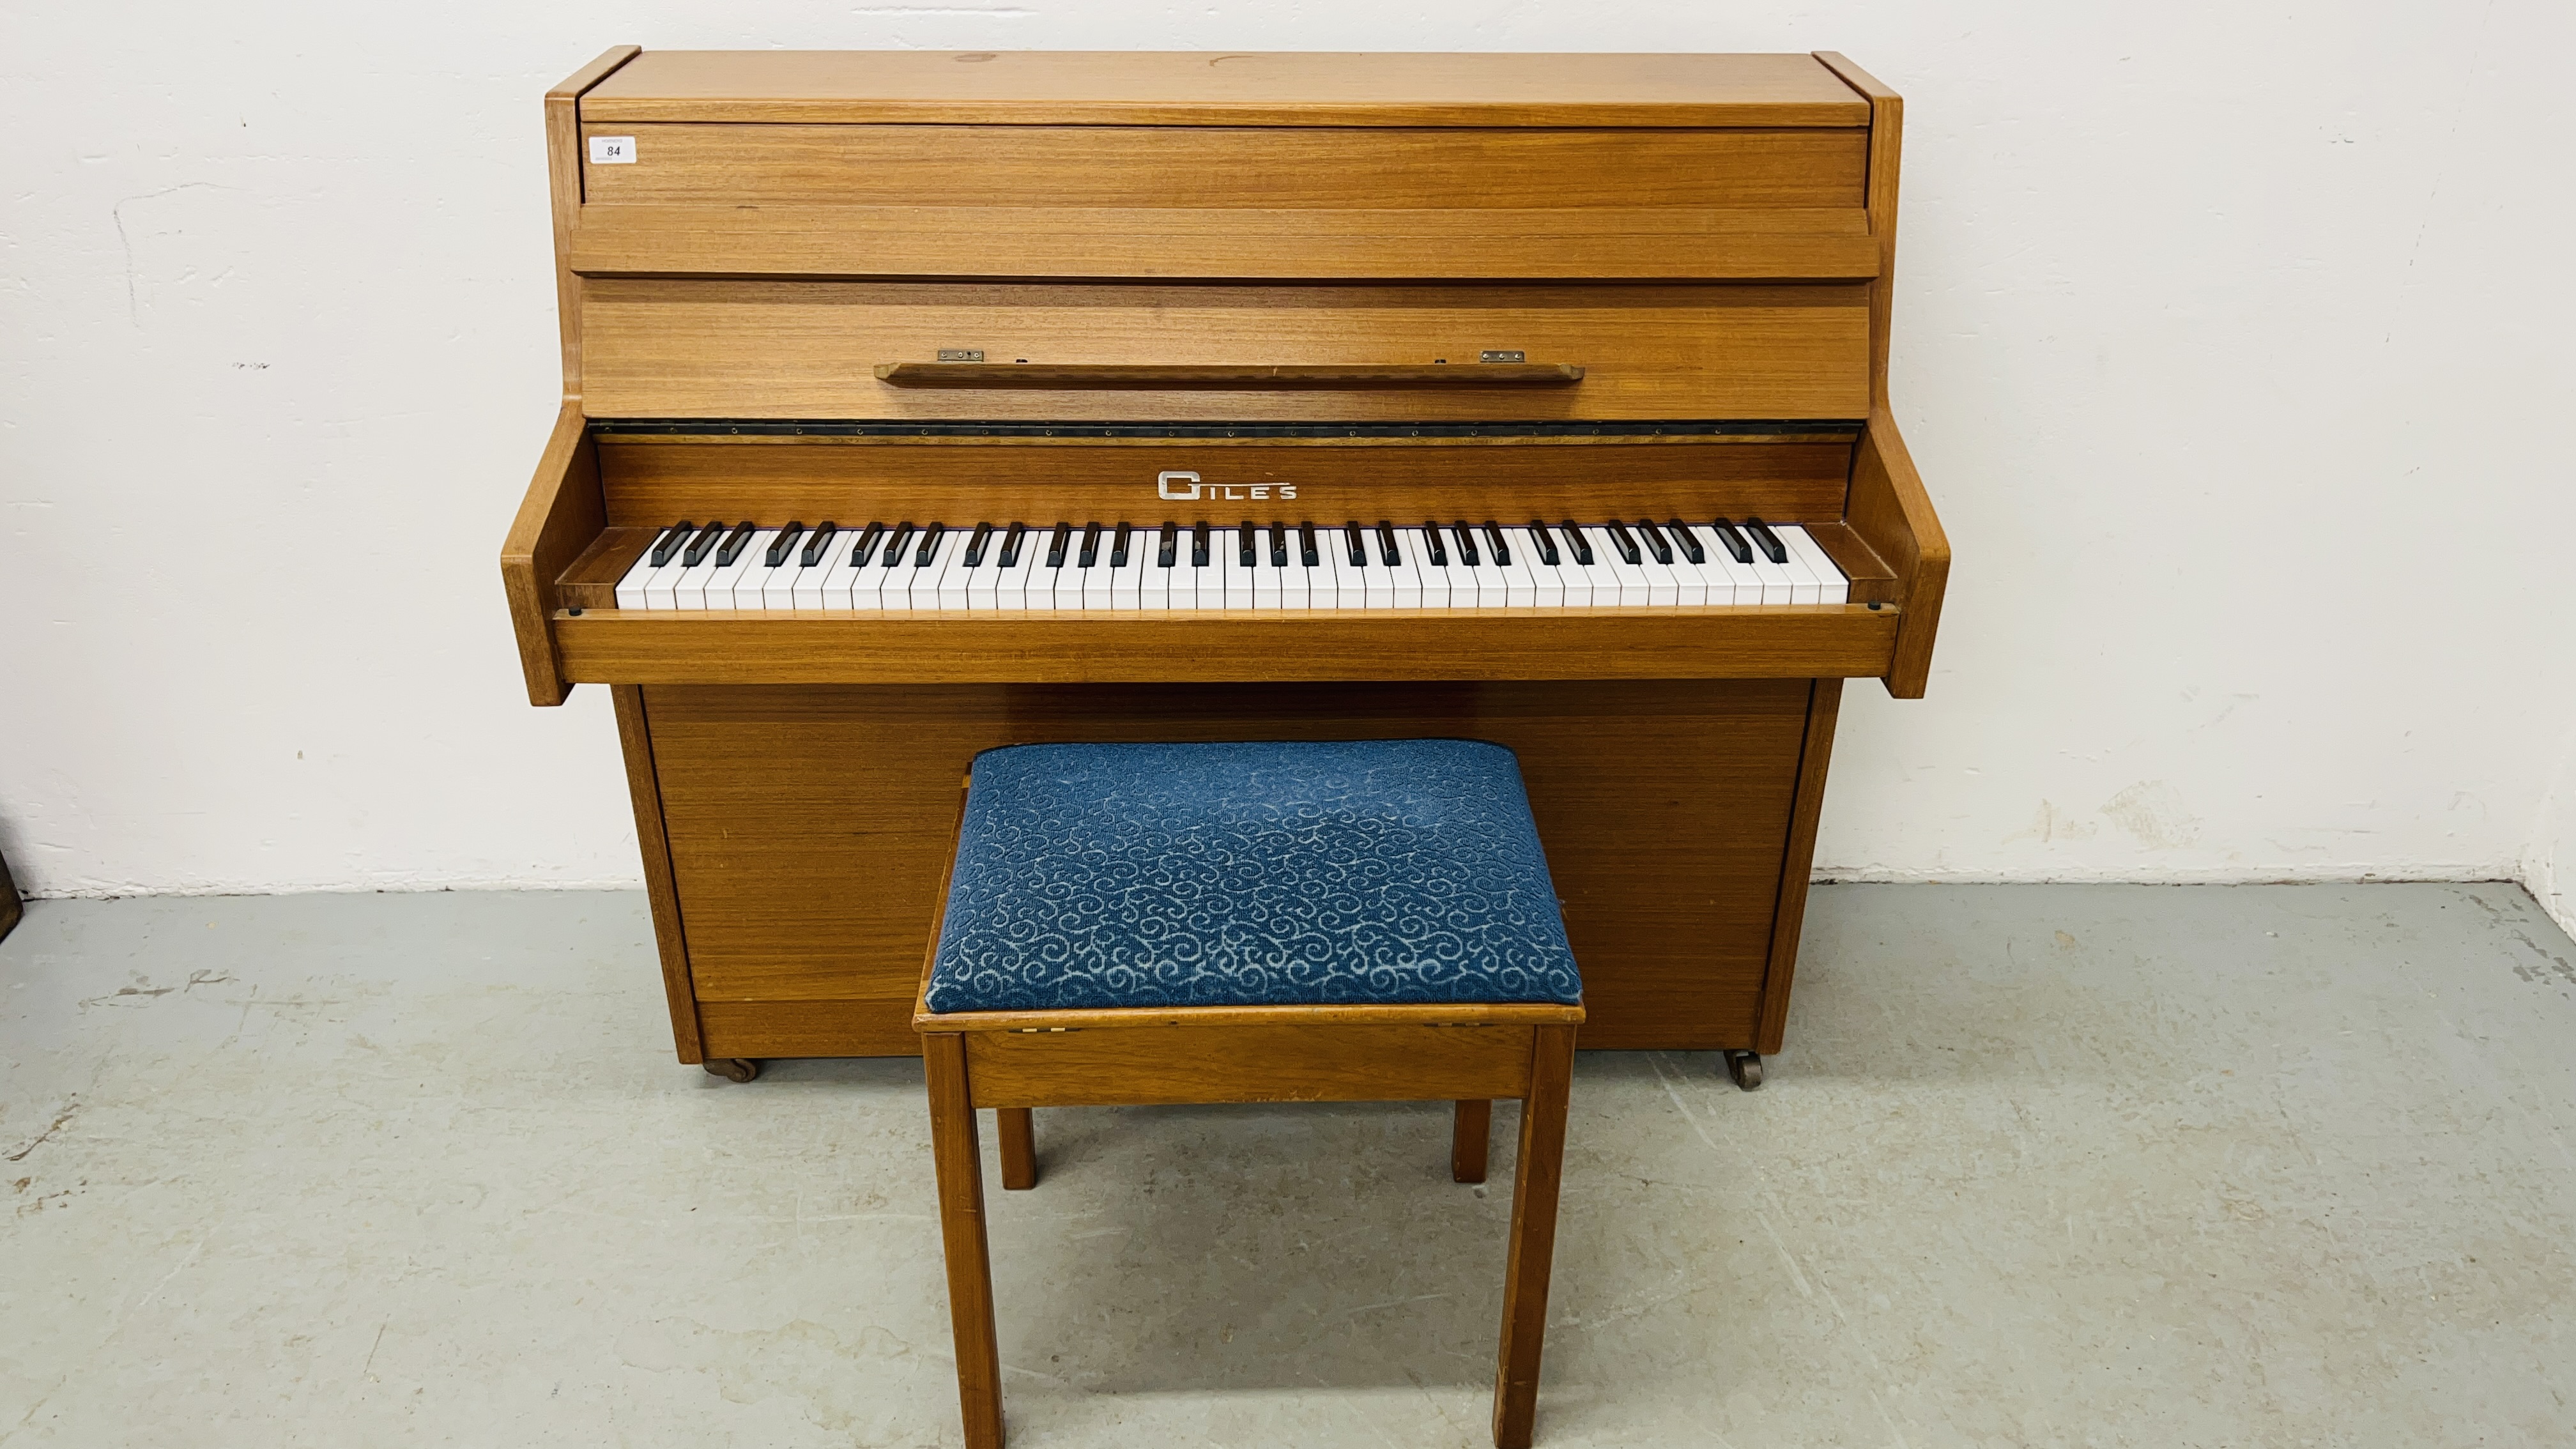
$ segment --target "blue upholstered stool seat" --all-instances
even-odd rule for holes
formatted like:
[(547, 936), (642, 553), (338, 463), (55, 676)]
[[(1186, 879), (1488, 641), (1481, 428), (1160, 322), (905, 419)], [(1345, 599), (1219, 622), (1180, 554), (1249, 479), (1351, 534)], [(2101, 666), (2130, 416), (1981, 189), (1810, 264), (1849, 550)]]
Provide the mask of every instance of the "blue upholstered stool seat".
[(925, 1000), (932, 1012), (1242, 1005), (1580, 1001), (1581, 985), (1513, 754), (1494, 745), (1456, 739), (1330, 743), (1028, 745), (985, 752), (974, 763), (944, 922)]

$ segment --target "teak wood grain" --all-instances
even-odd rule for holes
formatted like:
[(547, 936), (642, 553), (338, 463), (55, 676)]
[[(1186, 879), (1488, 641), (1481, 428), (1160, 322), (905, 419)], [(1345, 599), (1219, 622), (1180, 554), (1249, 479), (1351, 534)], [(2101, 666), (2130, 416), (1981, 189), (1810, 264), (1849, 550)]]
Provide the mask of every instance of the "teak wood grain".
[(678, 1059), (688, 1065), (705, 1061), (695, 993), (688, 968), (685, 924), (681, 916), (652, 750), (651, 731), (641, 688), (622, 684), (611, 691), (644, 875)]
[[(1102, 740), (1349, 739), (1429, 735), (1489, 739), (1516, 751), (1586, 985), (1587, 1046), (1692, 1049), (1754, 1046), (1809, 718), (1809, 681), (1267, 686), (648, 687), (643, 691), (704, 1050), (708, 1056), (867, 1055), (910, 1050), (919, 981), (966, 766), (978, 750), (1017, 742)], [(1531, 1019), (1519, 1007), (1448, 1019)]]
[(1867, 124), (1870, 109), (1812, 56), (1788, 54), (1581, 54), (1369, 53), (660, 51), (645, 55), (588, 95), (583, 116), (590, 121), (905, 124), (1412, 127), (1853, 127)]
[(860, 684), (1638, 679), (1760, 679), (1887, 675), (1902, 615), (1894, 606), (1848, 605), (1297, 611), (692, 612), (617, 610), (558, 615), (553, 623), (566, 679), (605, 683)]
[(1119, 364), (1110, 363), (998, 364), (899, 361), (878, 364), (872, 371), (879, 380), (896, 386), (977, 389), (1010, 388), (1080, 388), (1272, 390), (1303, 388), (1348, 391), (1353, 389), (1572, 386), (1584, 380), (1583, 366), (1563, 363), (1389, 364)]
[(583, 425), (577, 401), (568, 399), (561, 407), (528, 490), (501, 548), (500, 566), (525, 684), (532, 705), (560, 704), (569, 688), (556, 656), (550, 618), (561, 605), (557, 581), (607, 526), (595, 447)]
[(1875, 411), (1855, 456), (1847, 514), (1852, 531), (1871, 546), (1894, 573), (1901, 607), (1898, 636), (1884, 676), (1888, 693), (1897, 698), (1921, 698), (1927, 686), (1930, 662), (1950, 565), (1950, 545), (1891, 416)]
[(580, 282), (572, 268), (570, 247), (583, 201), (583, 164), (578, 105), (584, 94), (640, 54), (640, 46), (624, 45), (610, 48), (548, 92), (544, 99), (544, 120), (548, 162), (564, 397), (580, 396), (581, 356), (580, 317)]
[(976, 1031), (964, 1035), (975, 1106), (1013, 1107), (1383, 1099), (1389, 1088), (1385, 1064), (1400, 1061), (1406, 1086), (1415, 1098), (1519, 1097), (1527, 1087), (1533, 1026), (1454, 1027), (1335, 1023), (1305, 1026), (1078, 1028), (1066, 1032)]
[[(1723, 515), (1839, 527), (1849, 486), (1853, 441), (1848, 434), (1813, 441), (1560, 438), (1555, 439), (1275, 440), (1245, 438), (727, 440), (607, 435), (597, 439), (612, 526), (659, 529), (678, 519), (839, 520), (1154, 520), (1330, 520), (1427, 517), (1512, 522), (1630, 517), (1638, 510), (1697, 520)], [(1195, 474), (1199, 498), (1163, 498), (1156, 480), (1164, 472)]]
[[(1878, 676), (1901, 698), (1925, 689), (1951, 550), (1887, 402), (1902, 101), (1842, 56), (1324, 56), (684, 53), (613, 49), (548, 93), (545, 106), (566, 401), (503, 550), (504, 588), (531, 701), (558, 703), (577, 678), (614, 689), (675, 1036), (682, 1058), (907, 1053), (930, 882), (964, 760), (981, 746), (1055, 739), (1353, 738), (1447, 733), (1499, 740), (1520, 752), (1591, 991), (1587, 1046), (1778, 1048), (1842, 677)], [(676, 519), (1286, 521), (1631, 517), (1636, 513), (1802, 522), (1853, 579), (1855, 606), (1834, 610), (1379, 616), (617, 616), (613, 582), (657, 528)], [(1571, 387), (1338, 387), (894, 387), (875, 368), (980, 347), (987, 367), (1474, 368), (1487, 348), (1585, 369)], [(1239, 437), (1234, 424), (1662, 424), (1787, 419), (1808, 431), (1711, 436)], [(950, 437), (673, 437), (584, 419), (858, 419), (943, 426)], [(1054, 423), (1202, 427), (1211, 437), (1045, 437)], [(589, 167), (584, 134), (636, 136), (637, 165)], [(1200, 499), (1144, 491), (1171, 471), (1199, 474)]]
[(1531, 129), (942, 125), (645, 124), (592, 121), (585, 133), (630, 138), (634, 161), (588, 168), (584, 196), (590, 206), (856, 206), (1061, 209), (1103, 208), (1311, 210), (1765, 208), (1863, 208), (1869, 129)]
[(584, 207), (570, 239), (571, 266), (583, 276), (715, 276), (744, 278), (1374, 280), (1393, 279), (1643, 281), (1865, 279), (1875, 275), (1881, 256), (1862, 209), (1554, 208), (1424, 209), (1086, 208), (766, 205), (742, 208), (634, 204)]
[[(593, 417), (1299, 421), (1746, 418), (1857, 418), (1867, 407), (1868, 290), (1859, 284), (1648, 286), (1507, 285), (1426, 287), (771, 282), (618, 278), (584, 282), (585, 409)], [(935, 358), (942, 349), (981, 349), (994, 363), (1239, 365), (1470, 364), (1485, 349), (1509, 349), (1587, 369), (1579, 388), (1520, 390), (1315, 389), (1298, 391), (1041, 389), (969, 392), (893, 387), (873, 375), (879, 362)]]

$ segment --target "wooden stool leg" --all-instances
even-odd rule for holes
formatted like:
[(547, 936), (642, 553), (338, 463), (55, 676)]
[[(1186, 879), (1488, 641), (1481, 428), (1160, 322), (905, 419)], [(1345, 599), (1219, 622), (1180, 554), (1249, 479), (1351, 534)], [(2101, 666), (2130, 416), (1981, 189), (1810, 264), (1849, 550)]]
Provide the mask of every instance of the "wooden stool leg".
[(1462, 1100), (1455, 1103), (1452, 1162), (1453, 1180), (1459, 1183), (1483, 1183), (1487, 1176), (1490, 1114), (1490, 1100)]
[(1028, 1108), (998, 1108), (997, 1117), (1003, 1188), (1007, 1190), (1027, 1190), (1037, 1185), (1038, 1175), (1033, 1134), (1033, 1111)]
[(1003, 1441), (998, 1352), (983, 1203), (975, 1111), (971, 1105), (962, 1036), (954, 1034), (925, 1034), (923, 1041), (939, 1204), (965, 1441), (969, 1449), (1001, 1449)]
[(1557, 1211), (1575, 1029), (1569, 1026), (1538, 1026), (1535, 1031), (1531, 1084), (1522, 1111), (1494, 1407), (1494, 1441), (1498, 1449), (1526, 1449), (1531, 1443)]

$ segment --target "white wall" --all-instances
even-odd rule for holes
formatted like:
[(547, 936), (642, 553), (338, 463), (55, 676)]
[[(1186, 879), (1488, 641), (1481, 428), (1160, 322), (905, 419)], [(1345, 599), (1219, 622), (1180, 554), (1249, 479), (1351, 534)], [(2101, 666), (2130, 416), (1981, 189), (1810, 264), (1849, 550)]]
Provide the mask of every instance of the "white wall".
[(1819, 867), (1842, 878), (2155, 879), (2505, 876), (2571, 857), (2567, 760), (2576, 689), (2555, 594), (2576, 515), (2561, 421), (2570, 392), (2566, 176), (2556, 98), (2576, 25), (2563, 5), (2134, 6), (1605, 3), (1163, 5), (1042, 0), (949, 6), (461, 3), (419, 13), (318, 5), (12, 7), (0, 20), (0, 276), (0, 846), (39, 893), (552, 884), (634, 879), (633, 847), (604, 697), (545, 713), (524, 707), (492, 556), (553, 410), (553, 325), (538, 94), (604, 46), (1846, 50), (1909, 97), (1896, 405), (1959, 551), (1930, 700), (1851, 691)]

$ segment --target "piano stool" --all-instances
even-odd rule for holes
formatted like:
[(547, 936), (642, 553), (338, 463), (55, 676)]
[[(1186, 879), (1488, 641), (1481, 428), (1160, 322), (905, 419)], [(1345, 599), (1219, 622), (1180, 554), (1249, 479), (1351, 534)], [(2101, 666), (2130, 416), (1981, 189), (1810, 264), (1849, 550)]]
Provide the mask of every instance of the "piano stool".
[(1463, 739), (1215, 744), (1054, 744), (989, 749), (973, 760), (913, 1022), (923, 1044), (963, 1420), (969, 1449), (999, 1449), (1005, 1435), (975, 1111), (997, 1108), (1004, 1188), (1029, 1189), (1038, 1181), (1032, 1109), (1051, 1106), (1278, 1101), (1450, 1100), (1456, 1103), (1451, 1172), (1458, 1182), (1483, 1181), (1491, 1098), (1523, 1099), (1492, 1427), (1498, 1449), (1531, 1443), (1575, 1033), (1584, 1016), (1581, 984), (1515, 759), (1507, 748)]

